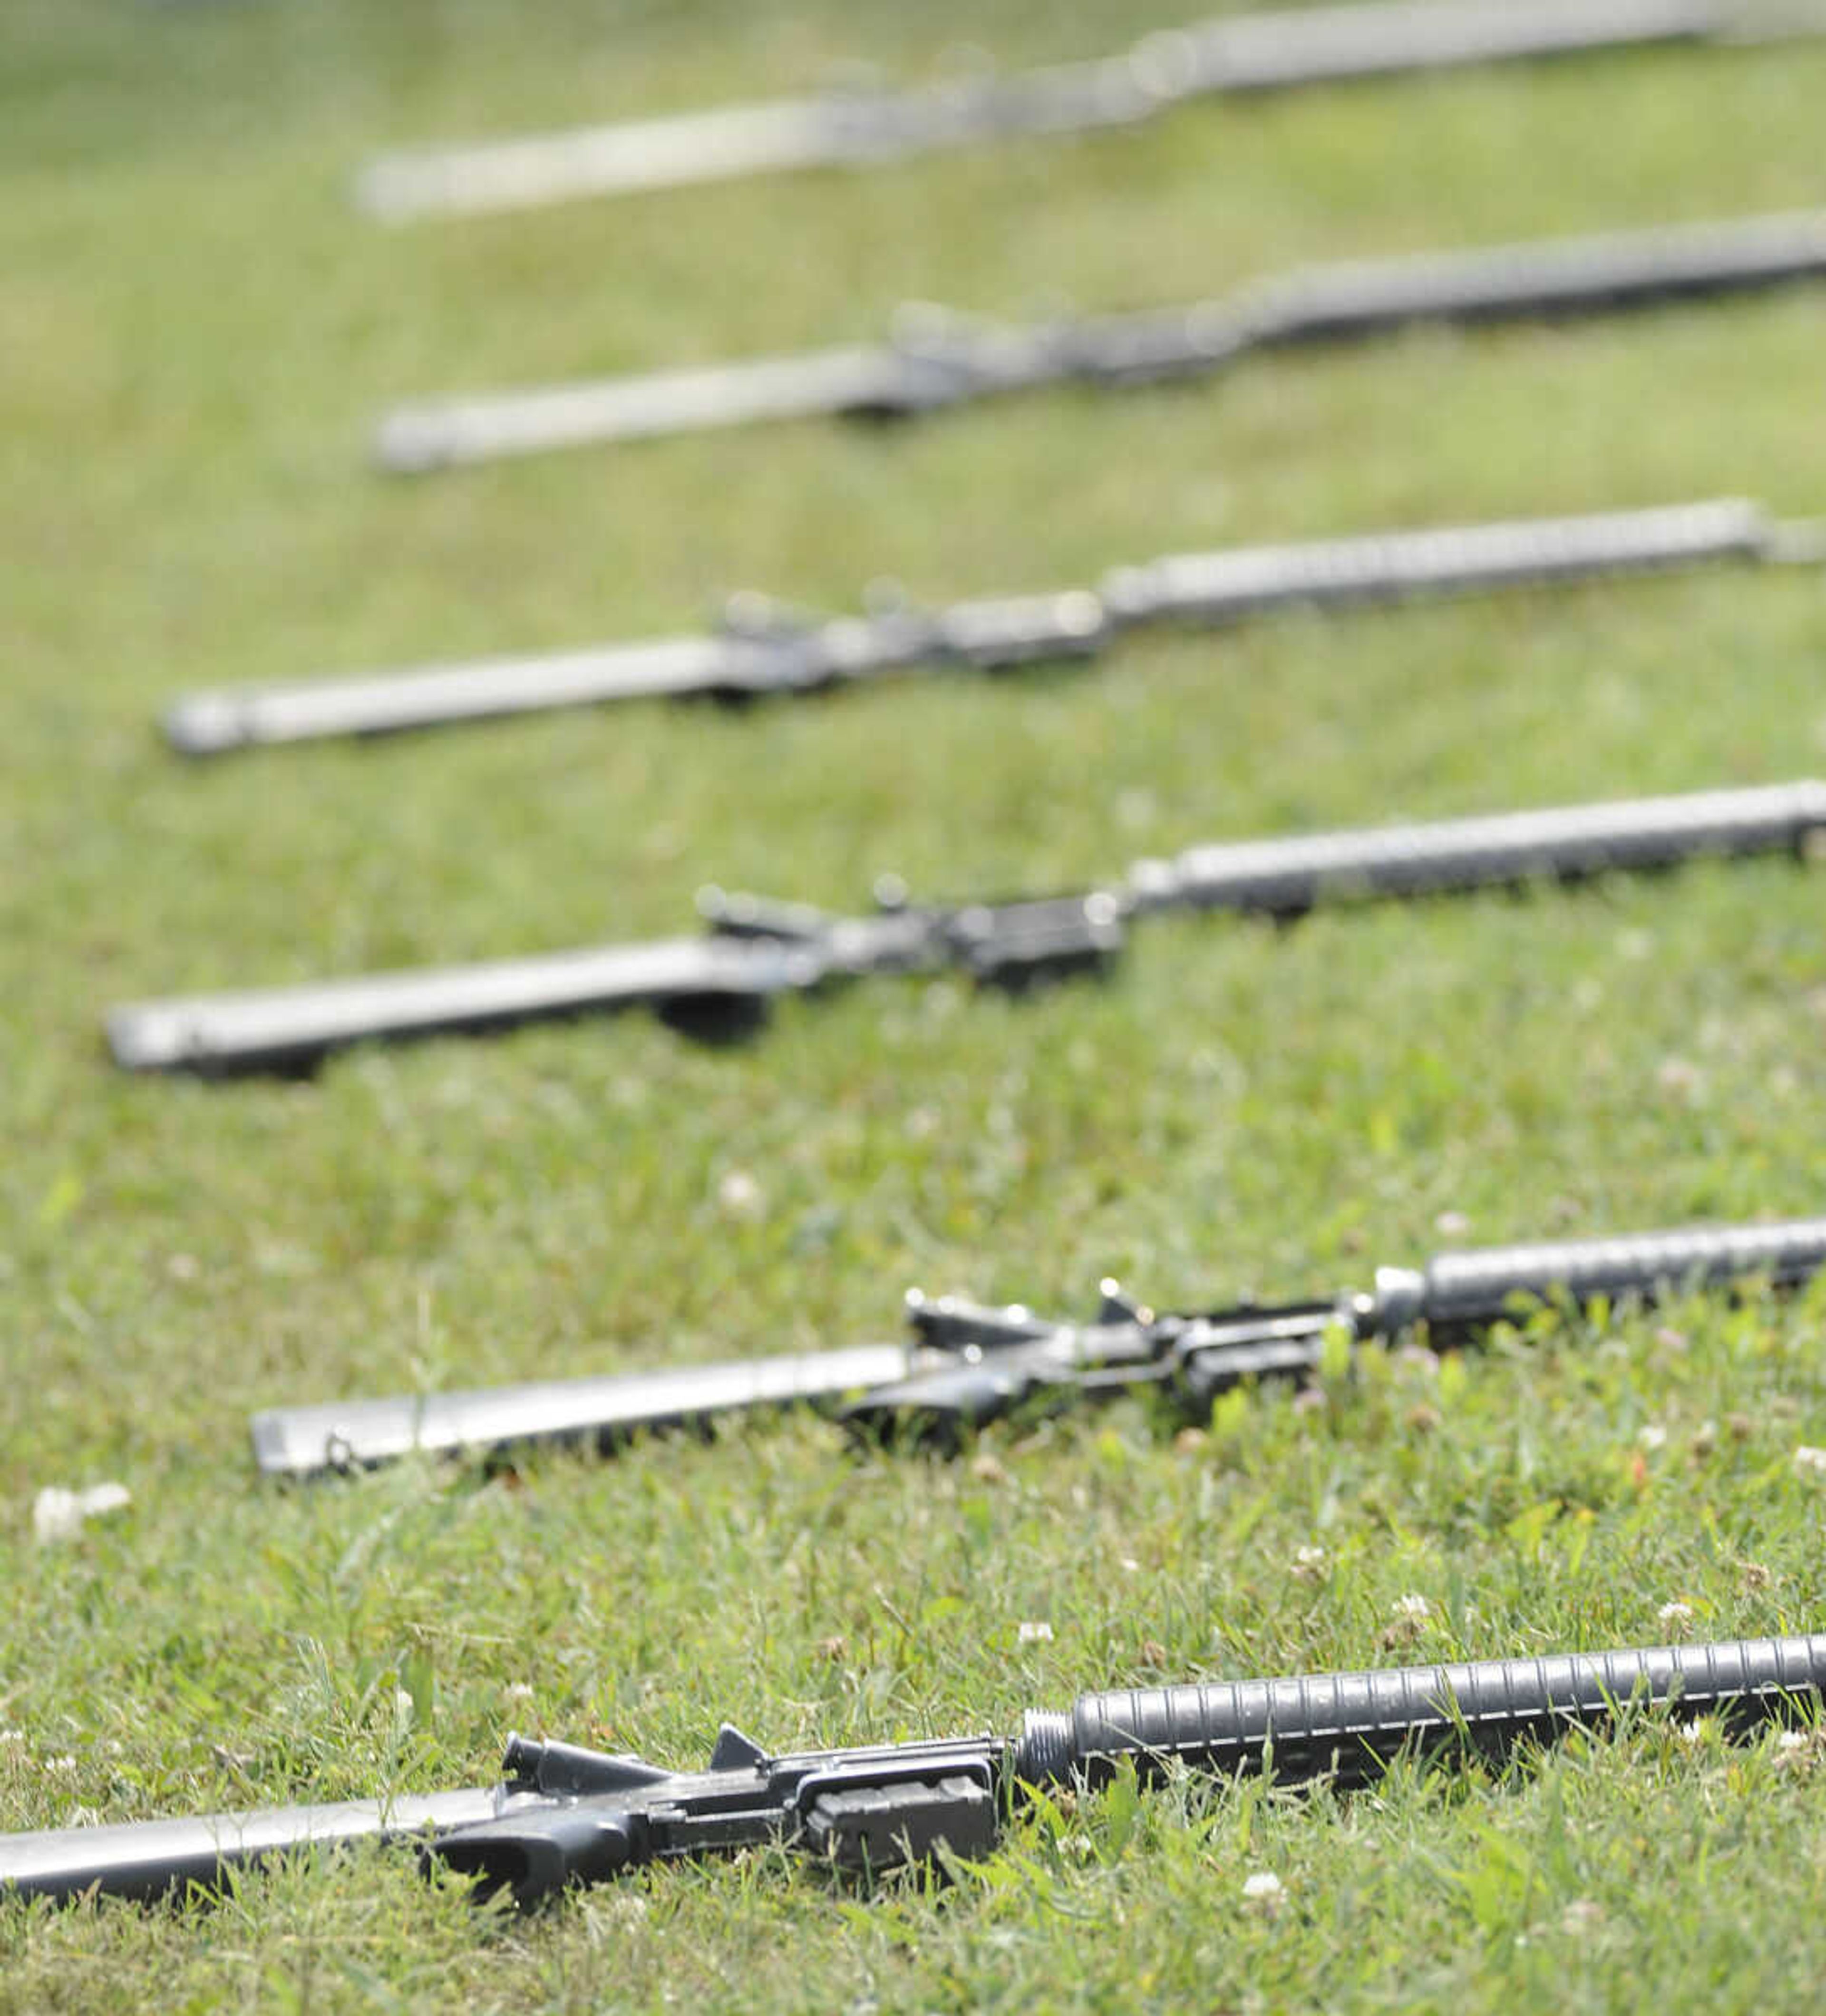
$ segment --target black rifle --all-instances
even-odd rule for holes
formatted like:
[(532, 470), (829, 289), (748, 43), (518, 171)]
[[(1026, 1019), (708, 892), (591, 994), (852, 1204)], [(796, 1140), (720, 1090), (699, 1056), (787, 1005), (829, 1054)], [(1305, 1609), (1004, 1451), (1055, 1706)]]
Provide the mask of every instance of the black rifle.
[(811, 906), (704, 891), (699, 904), (711, 929), (706, 936), (591, 949), (475, 966), (423, 970), (300, 986), (141, 1003), (112, 1011), (106, 1026), (113, 1057), (124, 1068), (213, 1075), (310, 1070), (334, 1049), (364, 1041), (485, 1031), (645, 1003), (693, 1034), (724, 1039), (751, 1028), (772, 998), (869, 975), (960, 971), (983, 983), (1015, 988), (1063, 974), (1104, 969), (1120, 950), (1127, 920), (1173, 909), (1219, 910), (1291, 920), (1325, 902), (1394, 898), (1664, 868), (1695, 859), (1788, 852), (1807, 859), (1826, 820), (1826, 783), (1807, 782), (1199, 847), (1169, 859), (1137, 862), (1116, 884), (1063, 895), (948, 906), (912, 905), (897, 883), (879, 884), (877, 915), (835, 918)]
[(1418, 5), (1395, 2), (1228, 17), (1148, 36), (1118, 56), (1001, 76), (971, 77), (901, 91), (861, 88), (814, 98), (571, 130), (476, 146), (394, 156), (374, 163), (360, 178), (358, 198), (370, 212), (393, 222), (427, 214), (474, 214), (523, 209), (578, 197), (627, 193), (810, 167), (855, 167), (1017, 135), (1076, 131), (1135, 124), (1194, 97), (1263, 92), (1310, 84), (1655, 44), (1734, 41), (1806, 30), (1816, 18), (1795, 7), (1777, 11), (1750, 0), (1481, 0)]
[(1273, 1306), (1253, 1302), (1198, 1313), (1155, 1313), (1104, 1283), (1101, 1309), (1084, 1324), (1048, 1320), (1021, 1305), (998, 1308), (909, 1293), (908, 1341), (595, 1379), (547, 1381), (494, 1389), (271, 1409), (254, 1416), (251, 1433), (257, 1463), (267, 1474), (299, 1477), (381, 1463), (415, 1451), (451, 1453), (555, 1442), (611, 1450), (634, 1433), (800, 1403), (822, 1406), (861, 1431), (950, 1442), (960, 1432), (1028, 1405), (1156, 1389), (1200, 1416), (1219, 1392), (1249, 1378), (1313, 1374), (1332, 1335), (1354, 1345), (1386, 1343), (1422, 1324), (1437, 1344), (1460, 1343), (1533, 1301), (1652, 1300), (1680, 1287), (1718, 1287), (1756, 1278), (1787, 1287), (1810, 1279), (1826, 1262), (1826, 1219), (1722, 1228), (1706, 1227), (1440, 1254), (1421, 1271), (1378, 1268), (1371, 1289)]
[(253, 746), (386, 733), (618, 700), (708, 693), (730, 699), (807, 693), (922, 668), (1005, 669), (1044, 661), (1096, 657), (1129, 630), (1169, 621), (1217, 626), (1293, 606), (1327, 608), (1662, 571), (1713, 562), (1819, 564), (1826, 555), (1822, 526), (1775, 522), (1753, 502), (1723, 499), (1639, 510), (1432, 529), (1174, 556), (1110, 571), (1097, 588), (967, 601), (929, 610), (898, 607), (863, 617), (812, 621), (757, 596), (732, 597), (718, 632), (289, 685), (229, 689), (183, 697), (164, 716), (168, 739), (183, 754), (203, 757)]
[(725, 1723), (705, 1770), (674, 1773), (638, 1758), (513, 1737), (505, 1746), (503, 1783), (488, 1789), (0, 1837), (0, 1894), (74, 1899), (94, 1891), (142, 1899), (221, 1882), (227, 1871), (291, 1850), (375, 1838), (417, 1839), (422, 1856), (529, 1905), (634, 1867), (771, 1844), (796, 1846), (842, 1870), (870, 1874), (946, 1852), (965, 1859), (985, 1857), (1025, 1790), (1102, 1784), (1125, 1766), (1150, 1778), (1177, 1764), (1228, 1777), (1266, 1769), (1287, 1783), (1329, 1775), (1345, 1786), (1365, 1782), (1402, 1755), (1500, 1756), (1518, 1743), (1546, 1744), (1573, 1728), (1606, 1725), (1627, 1708), (1717, 1716), (1731, 1730), (1817, 1716), (1826, 1678), (1826, 1634), (1436, 1665), (1086, 1694), (1065, 1712), (1028, 1711), (1020, 1733), (775, 1755)]
[(1170, 308), (1026, 326), (979, 322), (929, 305), (903, 308), (886, 347), (857, 347), (413, 405), (396, 409), (380, 423), (375, 453), (383, 468), (406, 473), (572, 446), (816, 415), (900, 419), (990, 396), (1069, 381), (1099, 388), (1205, 376), (1257, 351), (1368, 338), (1419, 323), (1464, 326), (1594, 315), (1765, 290), (1826, 275), (1826, 212), (1813, 211), (1314, 268), (1252, 285), (1233, 296)]

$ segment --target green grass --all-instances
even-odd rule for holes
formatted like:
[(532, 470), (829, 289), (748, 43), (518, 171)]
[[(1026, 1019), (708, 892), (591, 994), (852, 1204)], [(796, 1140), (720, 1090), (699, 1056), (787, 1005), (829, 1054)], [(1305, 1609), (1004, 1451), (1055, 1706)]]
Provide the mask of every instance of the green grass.
[[(301, 1492), (254, 1481), (244, 1420), (260, 1404), (820, 1345), (886, 1333), (909, 1281), (1075, 1309), (1110, 1271), (1165, 1305), (1331, 1288), (1429, 1251), (1458, 1213), (1477, 1240), (1820, 1209), (1826, 970), (1813, 877), (1777, 862), (1560, 894), (1323, 916), (1290, 934), (1187, 919), (1147, 926), (1113, 984), (1015, 1003), (889, 981), (786, 1009), (755, 1045), (706, 1053), (642, 1018), (343, 1060), (311, 1086), (129, 1082), (103, 1060), (98, 1016), (127, 997), (671, 931), (706, 878), (848, 905), (886, 867), (944, 895), (1062, 884), (1210, 837), (1805, 773), (1826, 748), (1821, 581), (1744, 572), (1129, 644), (1100, 669), (930, 681), (743, 714), (644, 706), (412, 742), (182, 768), (149, 725), (178, 689), (680, 628), (738, 584), (843, 607), (883, 574), (929, 597), (1088, 580), (1114, 561), (1237, 539), (1743, 491), (1801, 513), (1826, 499), (1825, 294), (1254, 363), (1210, 387), (1007, 402), (890, 435), (807, 424), (388, 484), (362, 466), (366, 423), (397, 396), (868, 335), (909, 294), (1005, 312), (1172, 300), (1306, 259), (1815, 203), (1826, 49), (1670, 53), (1188, 109), (1142, 131), (391, 234), (347, 209), (353, 169), (383, 146), (798, 88), (860, 49), (915, 74), (965, 38), (1033, 59), (1111, 46), (1152, 23), (1148, 7), (634, 8), (281, 0), (239, 7), (12, 0), (0, 24), (0, 1822), (17, 1827), (483, 1780), (510, 1725), (695, 1761), (726, 1715), (778, 1747), (983, 1729), (1103, 1683), (1656, 1640), (1676, 1600), (1705, 1635), (1806, 1628), (1820, 1619), (1821, 1492), (1792, 1453), (1826, 1438), (1819, 1298), (1542, 1328), (1458, 1366), (1375, 1362), (1310, 1410), (1264, 1391), (1187, 1443), (1141, 1402), (988, 1437), (958, 1464), (865, 1457), (804, 1419), (520, 1472), (414, 1467)], [(907, 1881), (865, 1899), (777, 1855), (652, 1874), (522, 1923), (482, 1913), (381, 1853), (250, 1877), (214, 1910), (0, 1909), (0, 2007), (776, 2007), (1810, 2006), (1826, 1953), (1820, 1779), (1769, 1748), (1688, 1747), (1655, 1724), (1492, 1777), (1409, 1773), (1351, 1799), (1197, 1784), (1035, 1816), (948, 1890)], [(31, 1539), (37, 1490), (122, 1480), (133, 1508), (59, 1548)], [(1278, 1915), (1245, 1906), (1247, 1874), (1285, 1882)], [(1432, 1610), (1411, 1643), (1392, 1630), (1407, 1593)]]

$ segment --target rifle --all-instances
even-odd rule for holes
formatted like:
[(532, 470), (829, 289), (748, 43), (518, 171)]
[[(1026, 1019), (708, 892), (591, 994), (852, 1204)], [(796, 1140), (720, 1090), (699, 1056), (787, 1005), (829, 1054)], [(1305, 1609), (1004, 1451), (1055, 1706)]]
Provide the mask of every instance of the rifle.
[(1462, 0), (1455, 4), (1394, 3), (1225, 17), (1148, 35), (1120, 55), (1001, 76), (991, 74), (904, 90), (856, 89), (812, 98), (585, 128), (474, 146), (387, 156), (370, 165), (358, 182), (357, 201), (383, 221), (516, 211), (584, 196), (616, 195), (809, 168), (858, 167), (1019, 135), (1080, 131), (1138, 124), (1195, 97), (1260, 93), (1314, 84), (1654, 45), (1733, 42), (1813, 31), (1805, 9), (1775, 9), (1740, 0)]
[(751, 1031), (773, 998), (872, 975), (962, 972), (980, 983), (1017, 989), (1048, 978), (1107, 968), (1120, 952), (1128, 920), (1175, 909), (1221, 910), (1292, 920), (1321, 903), (1417, 896), (1663, 868), (1692, 859), (1789, 851), (1806, 859), (1826, 822), (1826, 783), (1808, 782), (1195, 847), (1170, 859), (1136, 862), (1116, 884), (1060, 895), (947, 906), (912, 905), (892, 877), (877, 884), (877, 913), (849, 917), (707, 887), (698, 898), (709, 934), (256, 991), (142, 1002), (112, 1010), (105, 1026), (114, 1060), (126, 1069), (217, 1075), (311, 1071), (332, 1051), (358, 1042), (480, 1031), (645, 1004), (688, 1034), (724, 1041)]
[(1171, 621), (1220, 626), (1295, 606), (1331, 609), (1535, 585), (1560, 585), (1730, 561), (1769, 566), (1826, 561), (1826, 527), (1774, 521), (1754, 502), (1724, 499), (1637, 510), (1423, 530), (1169, 556), (1109, 571), (1098, 586), (812, 622), (752, 594), (731, 599), (717, 632), (300, 684), (229, 689), (180, 698), (164, 718), (167, 736), (182, 754), (200, 757), (260, 745), (386, 733), (624, 699), (707, 694), (729, 700), (811, 692), (926, 668), (1003, 670), (1047, 660), (1095, 658), (1131, 630)]
[(1028, 1710), (1019, 1733), (775, 1755), (726, 1723), (703, 1771), (672, 1773), (637, 1757), (512, 1736), (505, 1745), (502, 1783), (489, 1789), (0, 1836), (0, 1895), (69, 1899), (99, 1892), (142, 1899), (223, 1882), (229, 1871), (289, 1852), (370, 1838), (416, 1840), (425, 1866), (447, 1867), (526, 1906), (646, 1864), (776, 1844), (800, 1849), (841, 1870), (867, 1875), (944, 1855), (974, 1860), (992, 1852), (1003, 1818), (1031, 1791), (1102, 1785), (1124, 1768), (1153, 1780), (1175, 1764), (1227, 1777), (1262, 1771), (1290, 1784), (1328, 1776), (1343, 1787), (1368, 1783), (1397, 1757), (1500, 1757), (1514, 1747), (1616, 1722), (1627, 1708), (1719, 1717), (1735, 1733), (1759, 1723), (1804, 1722), (1817, 1713), (1826, 1680), (1826, 1633), (1087, 1693), (1063, 1712)]
[(1763, 1225), (1698, 1228), (1439, 1254), (1421, 1270), (1379, 1267), (1371, 1289), (1269, 1306), (1250, 1301), (1202, 1313), (1155, 1313), (1104, 1282), (1100, 1309), (1088, 1324), (1051, 1321), (1019, 1305), (997, 1308), (911, 1291), (906, 1298), (907, 1341), (620, 1376), (263, 1410), (250, 1424), (257, 1463), (266, 1474), (298, 1478), (380, 1464), (416, 1451), (448, 1454), (556, 1442), (611, 1451), (635, 1433), (800, 1403), (824, 1407), (860, 1432), (952, 1443), (963, 1431), (1043, 1400), (1059, 1405), (1131, 1391), (1159, 1391), (1195, 1416), (1206, 1416), (1217, 1394), (1249, 1378), (1315, 1373), (1331, 1337), (1356, 1347), (1386, 1344), (1422, 1325), (1439, 1345), (1462, 1343), (1533, 1301), (1652, 1301), (1680, 1287), (1720, 1287), (1753, 1278), (1792, 1287), (1826, 1265), (1826, 1218)]
[(1025, 326), (976, 321), (930, 304), (908, 304), (897, 313), (888, 343), (408, 405), (383, 417), (374, 443), (379, 466), (402, 474), (570, 447), (813, 416), (900, 419), (993, 395), (1069, 382), (1100, 389), (1206, 376), (1258, 351), (1370, 338), (1418, 324), (1464, 327), (1595, 315), (1771, 289), (1826, 275), (1826, 212), (1814, 211), (1314, 268), (1250, 285), (1234, 295), (1173, 308)]

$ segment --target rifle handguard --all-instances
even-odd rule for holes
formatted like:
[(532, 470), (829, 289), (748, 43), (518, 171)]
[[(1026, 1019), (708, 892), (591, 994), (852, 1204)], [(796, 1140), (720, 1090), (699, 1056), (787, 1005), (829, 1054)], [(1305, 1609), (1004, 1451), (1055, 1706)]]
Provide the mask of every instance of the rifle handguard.
[(1161, 865), (1135, 881), (1136, 907), (1151, 909), (1177, 905), (1295, 916), (1325, 902), (1586, 879), (1609, 872), (1642, 872), (1697, 859), (1789, 851), (1803, 857), (1826, 822), (1826, 784), (1809, 779), (1788, 786), (1708, 792), (1199, 847)]
[(1317, 267), (1265, 283), (1239, 297), (1238, 315), (1257, 347), (1355, 338), (1420, 322), (1463, 326), (1519, 319), (1553, 319), (1743, 293), (1818, 277), (1826, 268), (1826, 215), (1800, 212), (1511, 245), (1492, 249)]
[(1103, 601), (1123, 625), (1169, 620), (1223, 624), (1288, 607), (1335, 608), (1433, 596), (1552, 585), (1677, 569), (1704, 562), (1767, 558), (1783, 532), (1753, 501), (1725, 498), (1639, 510), (1434, 527), (1175, 555), (1112, 572), (1104, 581)]
[(1447, 1748), (1457, 1739), (1476, 1752), (1495, 1754), (1526, 1738), (1544, 1744), (1571, 1726), (1603, 1723), (1629, 1705), (1674, 1708), (1691, 1717), (1724, 1711), (1734, 1721), (1796, 1719), (1818, 1711), (1826, 1680), (1826, 1633), (1698, 1645), (1436, 1665), (1084, 1694), (1066, 1715), (1029, 1715), (1016, 1761), (1019, 1774), (1041, 1785), (1080, 1773), (1095, 1780), (1126, 1759), (1148, 1770), (1175, 1762), (1226, 1774), (1260, 1768), (1271, 1756), (1276, 1777), (1292, 1779), (1334, 1773), (1346, 1782), (1361, 1781), (1404, 1750)]
[(1792, 1286), (1809, 1279), (1826, 1265), (1826, 1218), (1769, 1225), (1670, 1230), (1612, 1238), (1541, 1243), (1441, 1254), (1418, 1276), (1386, 1276), (1378, 1281), (1383, 1319), (1393, 1328), (1418, 1316), (1445, 1330), (1488, 1323), (1511, 1311), (1516, 1298), (1565, 1296), (1582, 1305), (1598, 1298), (1653, 1297), (1682, 1287), (1699, 1287), (1761, 1276), (1776, 1286)]

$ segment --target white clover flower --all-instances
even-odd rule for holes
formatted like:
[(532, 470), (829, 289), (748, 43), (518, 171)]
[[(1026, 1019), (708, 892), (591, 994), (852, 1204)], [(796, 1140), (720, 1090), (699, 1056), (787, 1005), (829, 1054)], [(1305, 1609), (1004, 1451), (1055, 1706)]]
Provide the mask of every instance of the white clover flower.
[(32, 1516), (34, 1538), (41, 1543), (52, 1543), (77, 1536), (88, 1519), (119, 1510), (131, 1503), (131, 1493), (117, 1482), (106, 1482), (80, 1492), (51, 1485), (41, 1489), (34, 1501)]
[(1826, 1474), (1826, 1448), (1802, 1445), (1795, 1449), (1793, 1460), (1795, 1469), (1801, 1473)]
[(1810, 1769), (1817, 1762), (1821, 1748), (1819, 1730), (1788, 1730), (1781, 1731), (1777, 1738), (1774, 1764), (1776, 1769), (1785, 1772)]
[(1044, 1620), (1022, 1620), (1018, 1625), (1017, 1635), (1019, 1642), (1023, 1644), (1051, 1642), (1055, 1636), (1051, 1623)]
[(504, 1690), (505, 1698), (512, 1701), (530, 1701), (535, 1697), (535, 1690), (531, 1684), (523, 1681), (511, 1683)]
[(1279, 1910), (1285, 1899), (1285, 1887), (1280, 1877), (1272, 1871), (1255, 1871), (1248, 1875), (1242, 1887), (1242, 1894), (1245, 1903), (1271, 1915)]
[(1434, 1613), (1427, 1597), (1413, 1592), (1399, 1597), (1394, 1605), (1391, 1621), (1381, 1635), (1383, 1646), (1391, 1648), (1419, 1640)]
[(1667, 1429), (1658, 1423), (1644, 1424), (1639, 1431), (1637, 1441), (1644, 1450), (1658, 1450), (1666, 1445), (1668, 1438)]
[(1695, 1613), (1691, 1605), (1682, 1600), (1674, 1600), (1664, 1604), (1658, 1611), (1659, 1622), (1674, 1636), (1682, 1636), (1693, 1620)]
[(1314, 1544), (1300, 1546), (1296, 1550), (1289, 1571), (1296, 1580), (1314, 1582), (1322, 1578), (1328, 1564), (1328, 1557), (1325, 1547)]

